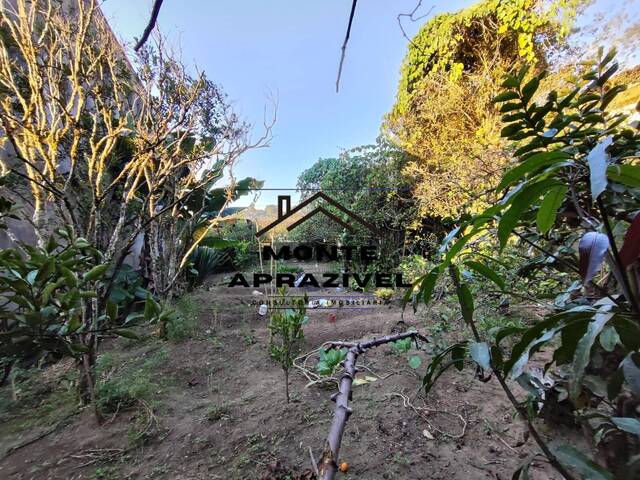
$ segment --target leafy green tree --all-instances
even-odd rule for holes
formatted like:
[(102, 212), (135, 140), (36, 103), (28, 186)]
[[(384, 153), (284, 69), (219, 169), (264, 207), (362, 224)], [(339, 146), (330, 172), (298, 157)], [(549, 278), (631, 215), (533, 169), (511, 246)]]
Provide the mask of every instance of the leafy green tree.
[[(85, 239), (74, 236), (71, 227), (56, 230), (43, 247), (20, 243), (17, 247), (0, 250), (0, 362), (8, 372), (12, 365), (32, 366), (70, 356), (76, 360), (79, 371), (78, 392), (81, 402), (85, 404), (93, 403), (97, 417), (102, 418), (95, 402), (95, 367), (100, 334), (107, 332), (129, 338), (138, 338), (129, 328), (140, 320), (160, 323), (161, 328), (171, 314), (147, 293), (144, 312), (120, 311), (119, 303), (110, 299), (104, 303), (100, 302), (101, 293), (110, 281), (108, 273), (113, 267), (103, 261), (103, 254)], [(88, 310), (96, 315), (87, 315)]]
[(17, 361), (28, 361), (33, 364), (43, 360), (71, 356), (77, 360), (79, 367), (79, 391), (81, 399), (87, 404), (94, 399), (94, 382), (93, 366), (95, 362), (96, 334), (118, 315), (115, 305), (104, 314), (87, 323), (84, 312), (88, 303), (97, 302), (100, 281), (104, 276), (110, 265), (101, 263), (101, 253), (83, 238), (74, 238), (68, 229), (60, 229), (48, 241), (44, 247), (36, 247), (24, 244), (20, 245), (21, 250), (13, 248), (0, 250), (0, 356), (4, 363), (11, 364)]
[(321, 159), (299, 176), (297, 186), (302, 193), (302, 199), (306, 198), (321, 190), (363, 218), (381, 231), (382, 237), (378, 236), (356, 223), (346, 218), (343, 213), (330, 207), (333, 213), (351, 223), (355, 230), (353, 235), (349, 234), (339, 225), (324, 216), (318, 216), (294, 230), (295, 236), (306, 241), (316, 239), (334, 243), (340, 239), (344, 244), (353, 241), (362, 244), (381, 245), (387, 258), (398, 257), (404, 242), (407, 225), (412, 226), (416, 221), (416, 212), (412, 194), (412, 181), (401, 172), (408, 161), (406, 154), (381, 137), (376, 144), (357, 147), (344, 152), (337, 158)]
[[(637, 477), (640, 421), (634, 406), (640, 404), (640, 281), (640, 161), (640, 134), (636, 126), (628, 125), (624, 114), (608, 111), (611, 104), (626, 86), (609, 82), (618, 68), (613, 51), (586, 66), (579, 81), (564, 95), (552, 90), (542, 104), (533, 100), (545, 74), (529, 76), (527, 67), (503, 80), (503, 92), (496, 96), (505, 124), (500, 133), (514, 145), (517, 162), (504, 173), (498, 187), (502, 200), (462, 222), (444, 239), (438, 264), (415, 284), (420, 285), (420, 298), (429, 303), (439, 277), (448, 272), (453, 280), (463, 317), (474, 337), (451, 346), (433, 358), (423, 381), (427, 391), (449, 366), (461, 368), (468, 357), (482, 371), (494, 374), (519, 413), (525, 418), (544, 455), (567, 478), (574, 478), (569, 469), (582, 477), (604, 479)], [(501, 252), (510, 245), (521, 245), (542, 255), (541, 270), (568, 272), (574, 283), (567, 292), (558, 292), (554, 311), (530, 327), (509, 327), (496, 332), (492, 340), (483, 338), (476, 325), (474, 294), (466, 270), (503, 289), (506, 281), (495, 271), (502, 258), (491, 258), (477, 250), (479, 242), (494, 237)], [(540, 404), (542, 416), (560, 402), (566, 404), (599, 452), (595, 461), (571, 446), (553, 442), (547, 445), (531, 421)], [(545, 369), (564, 372), (547, 387), (525, 367), (542, 347), (554, 354)], [(517, 380), (532, 396), (527, 402), (518, 401), (505, 380)], [(513, 478), (526, 478), (527, 463)], [(510, 353), (505, 345), (508, 339), (513, 343)]]
[[(289, 389), (289, 371), (296, 357), (300, 351), (300, 344), (304, 338), (303, 326), (308, 320), (306, 313), (306, 307), (307, 299), (305, 295), (304, 299), (299, 298), (292, 300), (295, 304), (289, 308), (275, 307), (271, 314), (269, 328), (271, 335), (269, 346), (269, 353), (271, 357), (279, 363), (284, 373), (286, 400), (288, 404), (290, 400)], [(278, 291), (283, 300), (287, 300), (286, 291), (283, 287)]]
[[(0, 103), (1, 154), (0, 171), (12, 173), (12, 182), (1, 187), (11, 191), (13, 200), (29, 205), (30, 220), (24, 226), (32, 226), (39, 245), (43, 247), (57, 225), (71, 225), (76, 235), (90, 240), (113, 267), (115, 277), (136, 243), (145, 240), (144, 266), (149, 286), (157, 295), (170, 296), (175, 284), (184, 281), (186, 267), (195, 246), (182, 214), (192, 195), (197, 195), (204, 186), (208, 193), (245, 151), (267, 143), (271, 126), (253, 143), (248, 136), (249, 127), (234, 114), (222, 90), (201, 72), (193, 76), (162, 40), (140, 49), (130, 63), (99, 10), (99, 1), (17, 0), (0, 8), (0, 88), (4, 97), (16, 100)], [(110, 287), (102, 292), (109, 297)]]

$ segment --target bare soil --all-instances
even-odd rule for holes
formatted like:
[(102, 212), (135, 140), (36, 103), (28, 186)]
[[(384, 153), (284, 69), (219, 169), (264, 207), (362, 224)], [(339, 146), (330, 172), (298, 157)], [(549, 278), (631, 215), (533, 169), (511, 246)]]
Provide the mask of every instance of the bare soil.
[[(0, 479), (283, 479), (312, 478), (309, 446), (319, 459), (331, 420), (333, 385), (306, 387), (307, 379), (296, 369), (291, 375), (292, 403), (285, 402), (282, 370), (267, 356), (268, 333), (266, 318), (256, 315), (256, 308), (245, 305), (253, 298), (250, 289), (229, 289), (220, 285), (193, 294), (199, 308), (197, 330), (192, 338), (179, 342), (107, 340), (102, 349), (116, 355), (119, 362), (137, 362), (164, 353), (152, 374), (158, 386), (151, 403), (123, 409), (98, 426), (89, 408), (78, 412), (62, 380), (74, 366), (65, 361), (44, 369), (37, 398), (0, 419)], [(347, 425), (340, 456), (350, 469), (339, 478), (385, 479), (509, 479), (524, 459), (537, 450), (494, 379), (484, 384), (473, 378), (472, 370), (447, 372), (426, 399), (420, 395), (421, 376), (430, 358), (426, 352), (420, 352), (423, 362), (418, 370), (409, 368), (406, 354), (398, 354), (385, 345), (362, 356), (363, 374), (378, 380), (354, 387), (352, 406), (354, 413)], [(401, 309), (395, 304), (363, 310), (309, 310), (303, 351), (316, 350), (324, 341), (368, 338), (411, 327), (422, 330), (429, 326), (428, 316), (415, 316), (408, 308), (400, 325)], [(533, 479), (560, 478), (541, 460), (534, 463), (530, 474)], [(539, 422), (540, 431), (547, 437), (562, 435), (552, 426)], [(453, 329), (452, 337), (465, 337), (462, 324)], [(399, 393), (406, 396), (417, 411), (405, 404)], [(336, 313), (336, 323), (329, 322), (329, 312)], [(15, 450), (9, 449), (32, 440), (31, 444)], [(312, 295), (329, 294), (320, 290)]]

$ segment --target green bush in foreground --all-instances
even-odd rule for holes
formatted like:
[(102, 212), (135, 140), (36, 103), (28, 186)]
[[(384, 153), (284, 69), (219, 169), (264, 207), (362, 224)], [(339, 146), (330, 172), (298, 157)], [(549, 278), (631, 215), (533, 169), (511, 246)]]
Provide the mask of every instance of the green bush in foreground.
[[(495, 98), (503, 115), (502, 136), (513, 142), (518, 163), (506, 170), (498, 187), (503, 199), (480, 214), (464, 219), (444, 240), (437, 265), (417, 281), (420, 299), (429, 303), (439, 278), (448, 272), (454, 283), (463, 317), (474, 337), (450, 346), (434, 357), (428, 367), (423, 382), (427, 393), (444, 370), (452, 366), (462, 369), (468, 358), (476, 365), (479, 375), (494, 374), (517, 411), (527, 420), (531, 434), (549, 461), (566, 478), (633, 479), (640, 473), (640, 419), (634, 405), (640, 404), (640, 166), (640, 136), (636, 125), (626, 125), (624, 114), (608, 112), (608, 106), (626, 86), (608, 84), (618, 67), (611, 52), (586, 68), (579, 81), (564, 94), (552, 91), (540, 105), (534, 99), (544, 73), (528, 77), (526, 67), (505, 79), (502, 93)], [(569, 292), (559, 291), (554, 310), (530, 327), (515, 325), (501, 329), (490, 339), (482, 338), (474, 316), (474, 299), (466, 271), (493, 283), (509, 297), (504, 278), (496, 272), (505, 246), (516, 243), (544, 257), (537, 267), (543, 272), (566, 271), (574, 282)], [(556, 441), (547, 444), (530, 421), (532, 415), (553, 415), (552, 408), (561, 404), (574, 414), (570, 421), (579, 424), (598, 453), (596, 461), (574, 447)], [(526, 366), (543, 346), (553, 357), (543, 368), (553, 376), (542, 378)], [(512, 378), (528, 391), (530, 398), (519, 402), (505, 381)], [(480, 245), (495, 238), (501, 250), (493, 258), (481, 252)], [(513, 476), (526, 479), (533, 456)], [(514, 344), (510, 351), (503, 346), (507, 338)]]

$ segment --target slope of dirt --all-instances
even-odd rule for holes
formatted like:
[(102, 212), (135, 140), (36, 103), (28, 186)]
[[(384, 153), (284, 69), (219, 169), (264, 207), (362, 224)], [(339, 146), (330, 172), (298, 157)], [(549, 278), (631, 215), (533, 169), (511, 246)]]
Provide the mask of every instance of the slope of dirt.
[[(69, 397), (64, 405), (52, 404), (52, 392), (44, 393), (38, 410), (21, 409), (16, 414), (2, 417), (0, 427), (0, 479), (205, 479), (310, 478), (309, 446), (318, 459), (331, 421), (333, 404), (330, 399), (334, 386), (305, 386), (308, 380), (296, 370), (291, 376), (292, 403), (285, 404), (282, 370), (267, 356), (268, 332), (266, 320), (245, 304), (253, 298), (250, 290), (215, 287), (194, 294), (200, 310), (197, 331), (192, 338), (178, 343), (150, 340), (140, 343), (121, 340), (106, 342), (103, 350), (113, 352), (121, 362), (139, 362), (151, 358), (161, 358), (153, 364), (153, 375), (159, 386), (151, 403), (134, 409), (124, 409), (99, 427), (88, 409), (70, 417)], [(340, 457), (351, 466), (347, 475), (340, 474), (340, 478), (385, 479), (508, 479), (530, 452), (537, 451), (494, 380), (479, 383), (470, 371), (446, 373), (426, 400), (419, 395), (420, 377), (430, 357), (422, 351), (422, 367), (415, 372), (407, 365), (407, 358), (385, 345), (362, 356), (363, 374), (378, 380), (353, 387), (353, 414), (347, 425)], [(401, 318), (401, 310), (393, 304), (369, 309), (336, 311), (336, 323), (329, 322), (329, 310), (310, 309), (303, 351), (313, 350), (327, 340), (367, 338), (392, 332)], [(557, 478), (541, 460), (531, 468), (531, 479)], [(402, 328), (425, 329), (425, 320), (406, 312)], [(11, 447), (45, 434), (42, 438), (5, 456)], [(47, 416), (29, 418), (45, 404), (49, 405)], [(540, 428), (544, 435), (559, 435), (541, 422)], [(72, 365), (57, 364), (47, 370), (56, 370), (73, 369)], [(404, 395), (418, 410), (412, 409), (400, 395)], [(316, 291), (319, 296), (330, 292)]]

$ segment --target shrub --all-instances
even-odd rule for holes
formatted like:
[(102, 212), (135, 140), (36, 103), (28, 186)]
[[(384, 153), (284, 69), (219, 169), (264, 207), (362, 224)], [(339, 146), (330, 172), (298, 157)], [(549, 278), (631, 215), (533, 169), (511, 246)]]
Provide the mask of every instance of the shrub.
[(175, 313), (171, 316), (167, 323), (166, 330), (166, 338), (170, 340), (177, 341), (187, 338), (193, 335), (197, 329), (199, 309), (198, 303), (189, 295), (185, 295), (178, 299), (175, 305), (176, 309)]
[[(615, 97), (625, 89), (624, 85), (610, 86), (609, 80), (618, 68), (613, 51), (604, 56), (601, 50), (598, 61), (585, 65), (580, 80), (563, 94), (552, 90), (541, 105), (533, 100), (545, 72), (529, 77), (527, 67), (503, 80), (504, 91), (496, 97), (506, 124), (500, 134), (513, 142), (517, 162), (504, 173), (498, 187), (503, 199), (479, 214), (463, 220), (443, 241), (439, 263), (420, 280), (422, 298), (429, 303), (439, 277), (448, 271), (455, 286), (463, 319), (472, 328), (473, 340), (458, 342), (434, 357), (423, 380), (427, 393), (441, 373), (452, 365), (461, 368), (467, 357), (482, 371), (494, 374), (516, 409), (527, 420), (538, 412), (534, 405), (541, 405), (543, 414), (562, 400), (599, 452), (598, 464), (570, 445), (554, 442), (547, 445), (529, 420), (528, 427), (547, 459), (566, 478), (574, 478), (570, 470), (588, 478), (634, 478), (640, 446), (637, 440), (640, 424), (637, 412), (627, 406), (640, 404), (640, 291), (638, 282), (640, 265), (640, 195), (640, 134), (636, 126), (627, 126), (625, 114), (607, 111)], [(461, 270), (468, 269), (504, 290), (505, 282), (494, 266), (501, 261), (503, 249), (519, 243), (541, 257), (534, 268), (549, 275), (558, 270), (575, 282), (568, 288), (562, 287), (554, 302), (555, 309), (530, 327), (509, 326), (499, 330), (492, 339), (483, 339), (476, 325), (474, 294)], [(550, 388), (525, 369), (531, 358), (543, 347), (553, 353), (544, 370), (559, 372)], [(499, 245), (498, 259), (477, 252), (477, 242), (495, 236)], [(532, 398), (519, 403), (504, 379), (511, 378), (526, 388)], [(553, 282), (531, 292), (542, 297), (545, 289), (554, 288)], [(528, 463), (515, 472), (519, 479), (527, 475)], [(504, 345), (511, 342), (510, 352)]]
[(285, 265), (287, 264), (278, 263), (276, 269), (277, 267), (277, 273), (291, 273), (295, 274), (299, 273), (303, 271), (303, 269), (301, 266), (293, 265)]
[(392, 288), (378, 288), (375, 292), (375, 296), (378, 298), (383, 300), (388, 303), (389, 302), (393, 299), (395, 292)]
[(191, 288), (203, 284), (207, 278), (225, 263), (229, 259), (230, 251), (226, 249), (218, 249), (200, 245), (193, 252), (191, 258), (191, 266), (188, 277)]
[[(292, 365), (295, 358), (299, 352), (299, 346), (304, 337), (303, 330), (303, 326), (308, 320), (306, 313), (306, 305), (308, 300), (305, 295), (304, 301), (297, 302), (295, 308), (279, 309), (272, 311), (269, 326), (271, 334), (271, 339), (269, 349), (270, 356), (279, 363), (284, 373), (286, 400), (289, 404), (289, 386), (288, 382), (289, 374), (289, 370)], [(283, 300), (286, 298), (286, 288), (281, 288), (279, 293)]]
[(102, 354), (98, 359), (96, 369), (98, 376), (96, 391), (97, 402), (101, 412), (106, 414), (124, 410), (134, 406), (140, 400), (149, 401), (158, 389), (158, 384), (153, 378), (154, 370), (160, 366), (166, 359), (166, 351), (160, 350), (155, 352), (146, 360), (139, 362), (135, 359), (127, 363), (118, 363), (116, 357), (109, 353)]

